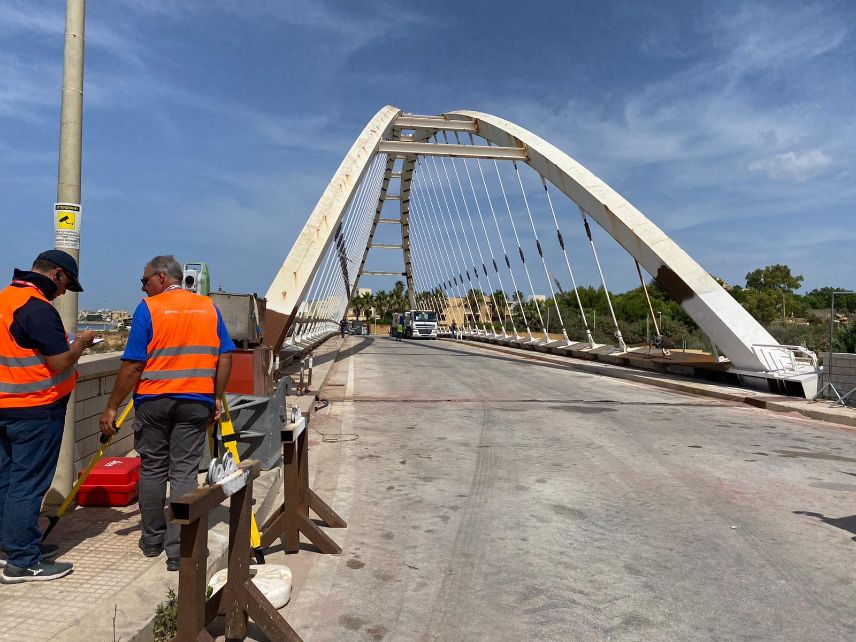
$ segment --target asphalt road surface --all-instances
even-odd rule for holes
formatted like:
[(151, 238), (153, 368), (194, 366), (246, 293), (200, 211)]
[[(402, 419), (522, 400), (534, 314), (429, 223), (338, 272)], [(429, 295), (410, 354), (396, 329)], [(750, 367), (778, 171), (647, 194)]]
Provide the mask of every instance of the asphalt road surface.
[(313, 488), (350, 522), (347, 529), (329, 531), (345, 550), (341, 556), (325, 556), (308, 549), (287, 559), (296, 572), (292, 603), (283, 611), (304, 640), (717, 640), (856, 640), (856, 432), (831, 425), (577, 372), (448, 341), (393, 341), (386, 337), (349, 337), (321, 393), (333, 403), (316, 414), (312, 427)]

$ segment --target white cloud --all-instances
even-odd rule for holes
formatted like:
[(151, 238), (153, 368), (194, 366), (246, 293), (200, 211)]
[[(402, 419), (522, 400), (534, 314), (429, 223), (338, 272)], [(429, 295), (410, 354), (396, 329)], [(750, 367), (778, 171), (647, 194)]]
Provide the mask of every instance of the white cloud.
[(767, 70), (810, 60), (835, 50), (843, 43), (848, 33), (847, 27), (827, 7), (817, 4), (788, 9), (750, 3), (744, 5), (736, 12), (723, 11), (715, 26), (713, 35), (723, 50), (730, 52), (725, 63), (734, 71), (741, 74)]
[(65, 23), (65, 13), (56, 8), (47, 10), (28, 4), (22, 4), (8, 3), (0, 6), (0, 23), (6, 32), (18, 30), (28, 32), (57, 35), (64, 33)]
[(803, 182), (817, 175), (831, 164), (832, 160), (820, 150), (811, 150), (803, 153), (791, 151), (771, 156), (767, 158), (754, 161), (749, 164), (749, 170), (764, 172), (771, 178), (775, 180)]

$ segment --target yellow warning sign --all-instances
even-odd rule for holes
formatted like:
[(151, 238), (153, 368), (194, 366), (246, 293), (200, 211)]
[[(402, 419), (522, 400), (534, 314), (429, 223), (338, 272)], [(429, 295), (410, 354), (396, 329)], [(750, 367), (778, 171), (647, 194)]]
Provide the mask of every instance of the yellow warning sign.
[(56, 229), (61, 229), (76, 230), (76, 213), (69, 211), (58, 211), (57, 214)]
[(55, 217), (55, 248), (64, 248), (79, 249), (80, 243), (81, 218), (82, 214), (80, 203), (55, 203), (54, 207)]

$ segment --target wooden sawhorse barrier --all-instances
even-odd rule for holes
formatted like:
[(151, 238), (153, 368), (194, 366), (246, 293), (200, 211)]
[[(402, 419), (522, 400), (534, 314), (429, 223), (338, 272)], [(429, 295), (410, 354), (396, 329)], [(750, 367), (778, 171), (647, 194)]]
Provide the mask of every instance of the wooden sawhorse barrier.
[(283, 451), (283, 473), (284, 501), (264, 523), (261, 528), (261, 547), (266, 548), (282, 535), (285, 553), (297, 553), (300, 547), (300, 533), (304, 534), (323, 554), (340, 554), (343, 550), (309, 517), (310, 508), (329, 528), (345, 528), (348, 524), (308, 486), (308, 416), (302, 416), (296, 421), (285, 424), (281, 432)]
[(301, 638), (253, 583), (250, 577), (250, 528), (253, 480), (259, 475), (260, 465), (258, 461), (246, 460), (237, 467), (246, 474), (246, 484), (231, 496), (229, 511), (228, 575), (227, 584), (207, 599), (207, 561), (208, 513), (228, 498), (223, 486), (217, 485), (198, 488), (170, 503), (172, 521), (181, 524), (177, 633), (174, 642), (213, 642), (214, 640), (206, 626), (219, 614), (225, 614), (225, 636), (227, 640), (242, 640), (246, 639), (248, 615), (273, 641), (303, 642)]

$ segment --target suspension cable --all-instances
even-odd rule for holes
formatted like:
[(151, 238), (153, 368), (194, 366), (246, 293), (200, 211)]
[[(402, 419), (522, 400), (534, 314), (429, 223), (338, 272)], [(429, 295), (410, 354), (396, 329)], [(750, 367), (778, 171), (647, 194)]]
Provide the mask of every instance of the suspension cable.
[[(338, 263), (342, 271), (341, 278), (350, 280), (346, 269), (347, 263), (347, 246), (354, 247), (354, 232), (358, 227), (364, 213), (364, 209), (377, 167), (376, 164), (360, 184), (334, 236), (334, 242), (330, 245), (331, 260), (335, 257), (340, 260), (331, 263)], [(343, 279), (341, 292), (337, 286), (339, 279), (331, 265), (331, 269), (328, 275), (328, 282), (322, 290), (323, 297), (320, 309), (316, 317), (316, 321), (310, 328), (310, 337), (326, 328), (332, 331), (332, 313), (342, 307), (342, 295), (346, 287)], [(345, 310), (341, 310), (340, 317), (344, 314)], [(347, 307), (347, 301), (343, 304)]]
[(577, 285), (563, 237), (560, 230), (559, 224), (545, 178), (540, 176), (555, 225), (558, 241), (563, 252), (576, 299), (580, 312), (589, 344), (592, 349), (596, 346), (591, 332), (589, 328), (579, 293)]
[[(494, 309), (496, 309), (496, 304), (492, 294), (492, 286), (490, 282), (478, 242), (477, 238), (475, 238), (475, 230), (469, 210), (465, 199), (461, 181), (454, 162), (452, 162), (453, 170), (456, 176), (465, 210), (478, 248), (485, 277), (488, 283), (488, 290), (491, 291), (491, 297), (494, 303)], [(473, 267), (479, 287), (483, 306), (486, 302), (484, 288), (481, 281), (481, 277), (473, 254), (471, 249), (465, 227), (462, 232)], [(441, 161), (449, 188), (449, 192), (454, 204), (459, 219), (462, 221), (463, 218), (457, 204), (457, 200), (454, 195), (454, 191), (445, 161), (441, 156)], [(498, 336), (493, 326), (491, 314), (489, 320), (491, 327), (491, 334)], [(444, 131), (443, 134), (447, 143), (449, 142)]]
[[(461, 179), (453, 158), (451, 162), (461, 195), (461, 197), (479, 257), (484, 275), (487, 282), (493, 307), (500, 319), (502, 314), (498, 305), (494, 291), (486, 266), (484, 255), (481, 248), (475, 226), (468, 206)], [(462, 160), (472, 191), (475, 207), (481, 218), (481, 212), (477, 197), (473, 185), (471, 176), (466, 161)], [(492, 314), (491, 316), (491, 326), (494, 336), (499, 336), (493, 324)], [(503, 323), (502, 322), (503, 337), (508, 337)], [(455, 132), (456, 143), (460, 144), (460, 139), (457, 132)], [(445, 132), (443, 132), (444, 140), (448, 145), (448, 139)]]
[[(519, 338), (516, 329), (508, 302), (504, 287), (487, 229), (469, 168), (468, 162), (462, 160), (465, 169), (484, 236), (493, 267), (497, 278), (500, 290), (505, 307), (505, 312), (512, 321), (515, 338)], [(507, 337), (505, 322), (502, 320), (503, 337)], [(490, 201), (490, 196), (487, 192), (485, 181), (485, 189), (488, 202), (492, 208), (492, 204)], [(499, 315), (499, 306), (494, 295), (494, 304)], [(481, 254), (481, 250), (479, 245), (479, 253), (485, 270), (484, 263), (484, 259)], [(455, 132), (456, 142), (460, 143), (460, 139), (457, 132)], [(485, 179), (483, 173), (479, 163), (479, 170), (482, 174), (482, 178)], [(472, 135), (469, 136), (472, 144)]]
[[(414, 190), (419, 197), (420, 208), (427, 208), (428, 212), (434, 212), (434, 219), (442, 222), (446, 232), (446, 237), (442, 236), (439, 226), (429, 227), (434, 233), (437, 244), (442, 250), (448, 268), (449, 288), (453, 291), (458, 290), (457, 296), (462, 302), (461, 306), (464, 311), (464, 323), (467, 324), (466, 331), (470, 331), (469, 322), (466, 317), (469, 300), (461, 293), (464, 286), (463, 275), (453, 267), (452, 258), (453, 254), (449, 249), (446, 238), (451, 236), (448, 232), (445, 222), (439, 215), (439, 206), (435, 209), (430, 200), (430, 191), (424, 186), (425, 178), (422, 171), (414, 172)], [(416, 165), (419, 170), (425, 164), (417, 158)], [(470, 315), (473, 321), (473, 326), (476, 326), (475, 316), (470, 308)], [(460, 275), (460, 284), (457, 282)], [(454, 275), (457, 271), (458, 276)]]
[[(474, 288), (469, 270), (461, 268), (461, 263), (464, 263), (462, 247), (450, 212), (448, 208), (448, 201), (444, 192), (442, 192), (444, 201), (446, 205), (446, 212), (440, 205), (437, 186), (440, 182), (439, 178), (439, 174), (436, 170), (436, 163), (432, 160), (437, 178), (436, 185), (433, 180), (430, 186), (437, 204), (437, 210), (440, 214), (437, 218), (441, 220), (449, 240), (449, 245), (451, 250), (451, 238), (453, 233), (458, 246), (458, 253), (456, 255), (453, 249), (451, 253), (454, 259), (463, 286), (463, 273), (467, 273), (467, 282), (470, 286), (470, 290)], [(476, 332), (487, 333), (483, 327), (479, 327), (479, 320), (474, 310), (467, 291), (464, 298), (472, 314)], [(460, 263), (458, 260), (458, 254), (462, 257)], [(447, 217), (451, 225), (447, 225), (446, 219)], [(425, 168), (429, 167), (426, 161)], [(448, 232), (451, 226), (452, 233)]]
[(594, 241), (585, 211), (580, 205), (579, 208), (583, 221), (585, 230), (590, 243), (595, 261), (601, 280), (609, 309), (615, 328), (615, 337), (618, 342), (620, 351), (626, 352), (626, 345), (622, 336), (612, 304), (608, 288), (606, 284), (605, 279), (598, 257)]
[[(497, 176), (512, 228), (518, 249), (518, 253), (530, 286), (532, 296), (544, 334), (547, 335), (543, 317), (535, 295), (534, 288), (525, 260), (525, 256), (521, 246), (505, 189), (498, 167), (498, 164), (494, 158), (494, 164)], [(529, 330), (530, 341), (534, 340)], [(520, 297), (518, 292), (517, 296), (521, 306)]]
[[(531, 211), (517, 163), (514, 161), (512, 162), (521, 192), (526, 211), (530, 222), (538, 253), (541, 260), (547, 281), (559, 320), (563, 336), (567, 345), (571, 344), (570, 343), (552, 283), (543, 253), (542, 247), (539, 240)], [(549, 335), (545, 329), (545, 339), (549, 341)]]
[[(519, 296), (519, 291), (500, 229), (497, 215), (490, 194), (487, 184), (485, 175), (479, 159), (477, 157), (476, 161), (482, 181), (484, 192), (490, 208), (495, 227), (503, 253), (504, 261), (510, 275), (514, 292), (518, 299), (518, 303), (524, 325), (530, 340), (533, 338), (529, 326), (525, 311)], [(506, 308), (512, 323), (515, 339), (519, 339), (516, 323), (508, 303), (508, 299), (503, 288), (503, 293), (506, 305)], [(494, 258), (493, 265), (501, 284), (500, 271)], [(473, 135), (469, 133), (470, 143), (474, 145)], [(485, 233), (490, 248), (489, 236), (485, 227)], [(484, 222), (482, 218), (482, 224), (484, 228)], [(492, 256), (493, 252), (491, 248)]]
[[(476, 315), (473, 304), (479, 305), (477, 298), (473, 295), (474, 302), (470, 300), (470, 294), (476, 289), (465, 258), (456, 225), (449, 206), (445, 190), (440, 189), (441, 181), (439, 171), (435, 160), (431, 157), (430, 159), (435, 171), (436, 179), (436, 183), (431, 186), (435, 192), (439, 191), (443, 197), (443, 202), (446, 207), (445, 213), (448, 218), (450, 227), (454, 235), (463, 268), (463, 272), (466, 274), (469, 287), (466, 292), (465, 297), (473, 314), (477, 331), (486, 334), (487, 332), (482, 320), (481, 328), (479, 325), (481, 314), (481, 309)], [(482, 289), (479, 281), (479, 290)], [(476, 277), (478, 281), (478, 273)], [(440, 210), (443, 213), (442, 207)]]

